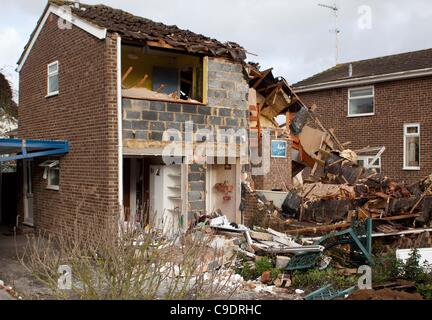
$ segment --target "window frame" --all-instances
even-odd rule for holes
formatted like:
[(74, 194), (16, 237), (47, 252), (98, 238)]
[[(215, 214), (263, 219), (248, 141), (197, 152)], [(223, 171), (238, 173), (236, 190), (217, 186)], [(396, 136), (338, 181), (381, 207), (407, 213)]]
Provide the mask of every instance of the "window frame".
[(381, 157), (378, 157), (377, 160), (379, 163), (379, 165), (373, 165), (369, 164), (370, 160), (372, 160), (376, 157), (375, 156), (371, 156), (365, 155), (367, 156), (358, 156), (358, 160), (360, 160), (364, 162), (365, 163), (364, 167), (367, 169), (377, 169), (381, 170), (377, 173), (381, 173), (382, 171), (382, 161)]
[[(40, 164), (39, 166), (45, 168), (44, 179), (48, 180), (47, 181), (47, 185), (46, 189), (53, 190), (57, 191), (60, 190), (60, 161), (58, 160), (47, 160)], [(58, 171), (59, 177), (59, 183), (58, 185), (54, 185), (50, 183), (51, 181), (50, 177), (52, 173), (54, 170)]]
[[(47, 65), (47, 96), (45, 97), (50, 97), (59, 95), (59, 65), (59, 61), (57, 60)], [(50, 81), (49, 81), (52, 76), (57, 76), (57, 78), (58, 90), (50, 92)], [(50, 74), (50, 67), (54, 66), (55, 64), (57, 67), (57, 71), (55, 72), (51, 72)]]
[[(55, 165), (57, 166), (47, 168), (47, 186), (46, 188), (48, 189), (57, 191), (60, 190), (60, 169), (59, 165)], [(53, 172), (53, 171), (57, 171), (58, 173), (59, 180), (59, 184), (55, 185), (51, 184), (50, 177)]]
[[(374, 86), (368, 86), (364, 87), (360, 87), (350, 88), (348, 90), (348, 113), (347, 117), (350, 118), (360, 117), (371, 116), (375, 115), (375, 91)], [(351, 110), (350, 106), (351, 104), (351, 100), (363, 99), (366, 98), (372, 98), (373, 106), (373, 112), (371, 113), (351, 114)], [(355, 98), (351, 98), (351, 92), (357, 90), (364, 90), (367, 89), (372, 89), (372, 95), (356, 97)]]
[[(404, 124), (403, 135), (403, 170), (410, 171), (417, 171), (421, 170), (421, 127), (420, 123), (407, 123), (409, 124)], [(406, 162), (407, 148), (407, 138), (409, 137), (418, 137), (419, 143), (419, 166), (408, 166)], [(417, 133), (408, 133), (408, 128), (410, 128), (411, 127), (415, 127), (419, 130), (418, 131)]]

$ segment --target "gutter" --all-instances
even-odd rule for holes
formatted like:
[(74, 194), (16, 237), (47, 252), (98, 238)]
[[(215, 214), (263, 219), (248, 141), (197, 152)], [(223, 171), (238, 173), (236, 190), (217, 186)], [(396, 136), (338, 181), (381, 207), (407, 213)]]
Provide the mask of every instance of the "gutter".
[(121, 60), (122, 46), (122, 40), (120, 36), (117, 36), (117, 116), (118, 124), (117, 122), (118, 130), (118, 198), (120, 213), (120, 221), (124, 221), (123, 198), (123, 146), (122, 123), (122, 76), (121, 72), (122, 66)]
[(306, 86), (294, 87), (293, 89), (296, 93), (300, 93), (317, 91), (329, 89), (339, 88), (360, 85), (374, 84), (375, 83), (391, 81), (407, 79), (422, 77), (427, 76), (432, 76), (432, 68), (427, 68), (423, 69), (413, 70), (407, 71), (387, 74), (379, 75), (357, 78), (346, 79), (334, 81), (315, 84)]

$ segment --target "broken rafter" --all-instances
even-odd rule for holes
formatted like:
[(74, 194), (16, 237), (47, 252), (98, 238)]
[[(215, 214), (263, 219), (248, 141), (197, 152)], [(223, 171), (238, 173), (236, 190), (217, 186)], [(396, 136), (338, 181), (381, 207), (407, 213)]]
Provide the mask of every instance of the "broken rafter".
[(254, 89), (256, 89), (266, 77), (273, 69), (274, 68), (269, 68), (271, 69), (266, 70), (261, 73), (261, 77), (260, 78), (253, 86)]

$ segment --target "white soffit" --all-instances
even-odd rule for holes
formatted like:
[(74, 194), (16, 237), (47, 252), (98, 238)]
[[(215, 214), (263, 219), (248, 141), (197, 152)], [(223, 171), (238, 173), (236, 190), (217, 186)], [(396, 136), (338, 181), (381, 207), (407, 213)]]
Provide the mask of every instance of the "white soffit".
[(51, 13), (56, 15), (60, 18), (85, 31), (99, 39), (106, 39), (107, 29), (99, 27), (84, 20), (71, 14), (71, 12), (64, 9), (64, 8), (51, 5), (47, 10), (30, 41), (30, 42), (17, 68), (17, 71), (20, 72), (28, 57), (37, 39), (47, 20)]

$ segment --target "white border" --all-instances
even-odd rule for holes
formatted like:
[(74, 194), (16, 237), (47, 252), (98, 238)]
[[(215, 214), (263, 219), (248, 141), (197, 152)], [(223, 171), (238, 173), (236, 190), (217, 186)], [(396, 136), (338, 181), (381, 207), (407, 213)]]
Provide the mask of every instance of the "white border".
[[(47, 67), (47, 93), (46, 97), (49, 97), (59, 95), (60, 81), (59, 73), (60, 75), (59, 68), (60, 70), (59, 61), (57, 60), (53, 62), (48, 64)], [(49, 68), (54, 65), (57, 65), (57, 72), (56, 72), (58, 84), (58, 89), (57, 91), (49, 92), (49, 82), (50, 76), (56, 75), (54, 73), (50, 74), (49, 69)]]
[[(348, 105), (348, 111), (347, 109), (348, 114), (347, 117), (350, 118), (360, 117), (371, 116), (375, 115), (375, 93), (374, 86), (366, 86), (364, 87), (359, 87), (349, 88), (348, 91), (348, 102), (347, 107)], [(373, 100), (373, 112), (371, 113), (354, 114), (350, 114), (350, 103), (351, 99), (361, 99), (363, 98), (372, 98)], [(351, 91), (357, 90), (361, 90), (364, 89), (372, 89), (372, 95), (370, 96), (365, 96), (353, 98), (350, 97)]]
[[(271, 140), (271, 158), (279, 158), (286, 159), (288, 155), (288, 153), (287, 149), (288, 145), (287, 141), (283, 140)], [(273, 142), (281, 142), (285, 143), (285, 156), (274, 156), (273, 153)]]
[(118, 137), (118, 199), (120, 211), (120, 221), (124, 223), (123, 196), (123, 146), (122, 123), (123, 118), (122, 113), (122, 40), (119, 35), (116, 42), (117, 50), (117, 115)]
[(16, 71), (20, 72), (28, 57), (30, 52), (34, 45), (50, 14), (52, 13), (78, 27), (96, 37), (99, 39), (106, 39), (107, 30), (106, 28), (102, 28), (88, 22), (87, 21), (72, 15), (65, 14), (61, 7), (50, 5), (38, 26), (34, 34), (31, 39), (29, 44), (22, 58), (19, 62)]
[[(420, 123), (407, 123), (409, 124), (404, 124), (403, 135), (403, 170), (408, 171), (417, 171), (421, 170), (421, 127)], [(406, 138), (411, 136), (418, 137), (419, 139), (419, 162), (420, 166), (416, 167), (414, 167), (406, 166), (406, 151), (407, 153), (406, 146)], [(407, 132), (407, 128), (409, 127), (417, 127), (418, 129), (418, 133), (416, 134), (408, 134)]]

